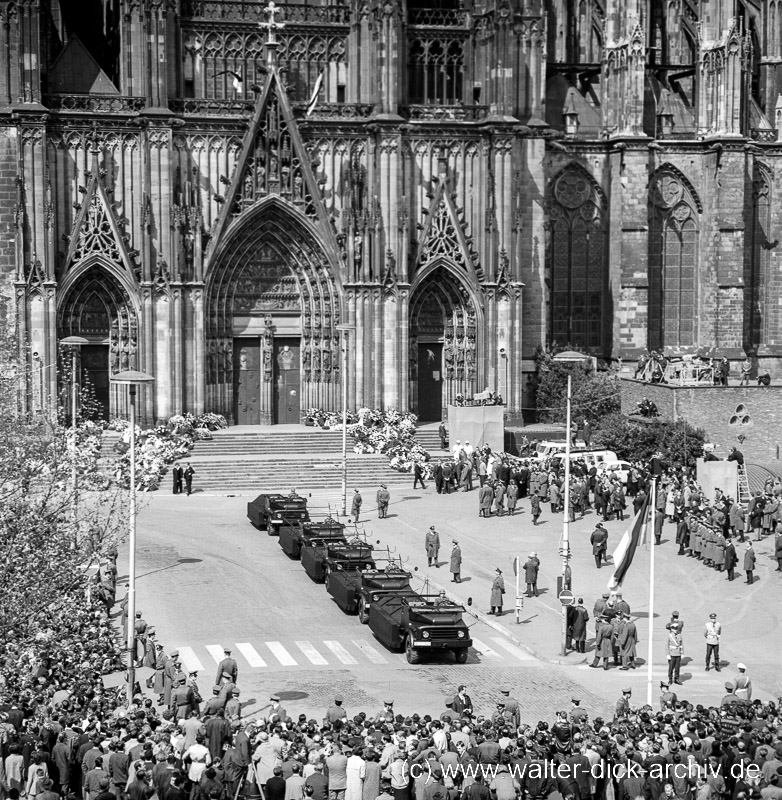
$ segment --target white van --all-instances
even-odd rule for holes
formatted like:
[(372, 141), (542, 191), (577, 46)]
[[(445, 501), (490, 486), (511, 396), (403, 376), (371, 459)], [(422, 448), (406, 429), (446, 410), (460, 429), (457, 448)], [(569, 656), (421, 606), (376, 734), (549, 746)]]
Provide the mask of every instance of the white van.
[[(570, 454), (570, 459), (571, 465), (576, 461), (585, 463), (590, 470), (594, 466), (599, 472), (603, 469), (605, 464), (618, 462), (619, 460), (615, 452), (608, 450), (597, 450), (573, 449)], [(558, 469), (564, 462), (564, 452), (560, 452), (552, 456), (551, 460), (554, 467)]]
[[(538, 460), (544, 460), (558, 453), (564, 453), (566, 449), (566, 441), (541, 441), (536, 445), (535, 458)], [(571, 452), (583, 452), (585, 447), (581, 446), (571, 447)]]

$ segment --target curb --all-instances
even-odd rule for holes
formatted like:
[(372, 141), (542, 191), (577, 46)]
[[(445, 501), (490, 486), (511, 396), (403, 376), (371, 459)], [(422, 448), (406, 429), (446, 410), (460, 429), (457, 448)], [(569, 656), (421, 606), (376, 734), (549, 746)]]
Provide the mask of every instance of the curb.
[[(573, 662), (560, 659), (550, 658), (542, 655), (537, 651), (522, 641), (504, 626), (489, 618), (487, 614), (476, 610), (466, 609), (466, 613), (479, 621), (483, 622), (487, 625), (507, 638), (519, 647), (534, 657), (543, 662), (565, 666), (576, 666), (587, 663), (589, 659), (585, 657), (583, 660)], [(437, 582), (429, 578), (428, 583), (439, 590), (449, 592), (448, 588)]]

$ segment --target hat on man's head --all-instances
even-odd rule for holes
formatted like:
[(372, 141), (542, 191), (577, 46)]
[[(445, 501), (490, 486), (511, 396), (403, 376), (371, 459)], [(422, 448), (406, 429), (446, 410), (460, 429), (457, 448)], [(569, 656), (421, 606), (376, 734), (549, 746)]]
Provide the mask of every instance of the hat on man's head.
[(744, 671), (748, 668), (742, 663), (738, 663), (736, 668), (742, 671)]
[(712, 613), (709, 615), (711, 619), (716, 619), (717, 615), (716, 613)]

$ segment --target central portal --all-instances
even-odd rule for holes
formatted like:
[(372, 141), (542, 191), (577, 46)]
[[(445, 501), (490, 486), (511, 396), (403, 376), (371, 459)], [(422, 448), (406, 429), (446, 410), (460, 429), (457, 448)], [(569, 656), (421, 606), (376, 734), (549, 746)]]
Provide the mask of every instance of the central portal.
[(300, 409), (301, 368), (300, 345), (300, 340), (296, 338), (274, 338), (274, 412), (273, 423), (278, 424), (297, 424), (301, 422)]
[(301, 424), (301, 409), (315, 407), (331, 411), (339, 407), (338, 326), (340, 322), (339, 290), (327, 255), (312, 233), (309, 221), (279, 198), (270, 197), (256, 203), (232, 229), (209, 271), (206, 295), (206, 404), (238, 424)]

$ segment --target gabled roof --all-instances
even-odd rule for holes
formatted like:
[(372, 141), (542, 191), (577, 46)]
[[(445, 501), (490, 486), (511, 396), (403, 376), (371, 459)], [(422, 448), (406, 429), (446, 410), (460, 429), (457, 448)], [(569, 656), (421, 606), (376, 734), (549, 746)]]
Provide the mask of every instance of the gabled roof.
[(72, 37), (68, 42), (50, 69), (48, 77), (48, 88), (50, 92), (59, 93), (88, 94), (107, 94), (118, 95), (119, 91), (86, 48), (77, 37)]

